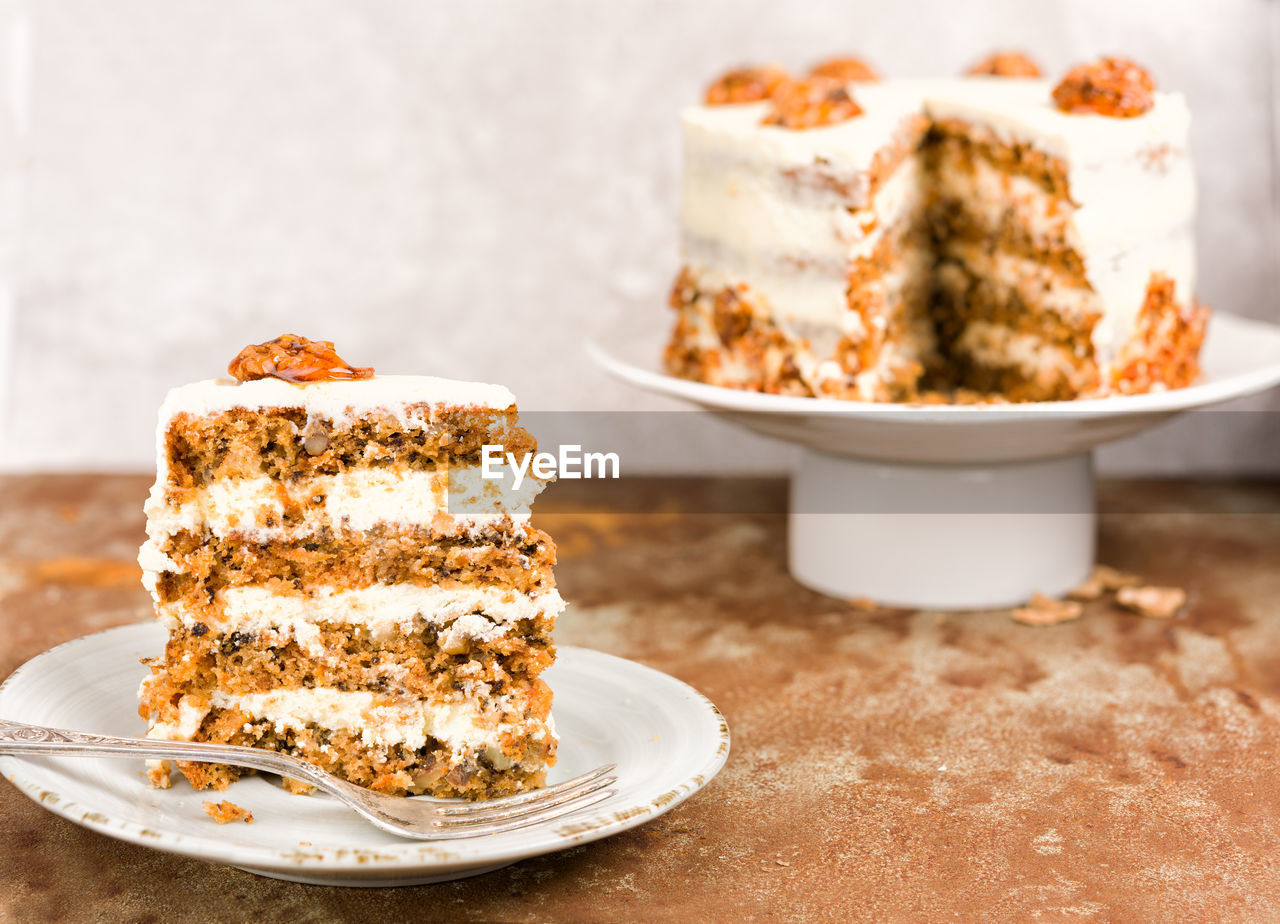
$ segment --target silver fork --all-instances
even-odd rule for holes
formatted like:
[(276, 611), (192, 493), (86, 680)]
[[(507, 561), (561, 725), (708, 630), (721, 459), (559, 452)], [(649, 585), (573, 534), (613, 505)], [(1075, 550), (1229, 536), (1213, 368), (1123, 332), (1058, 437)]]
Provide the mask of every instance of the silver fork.
[(398, 836), (426, 841), (439, 841), (501, 833), (551, 819), (603, 802), (616, 793), (606, 788), (617, 781), (610, 763), (560, 784), (512, 796), (477, 803), (389, 796), (346, 782), (298, 758), (275, 752), (243, 746), (96, 735), (0, 719), (0, 755), (106, 756), (168, 759), (237, 765), (278, 774), (311, 784), (333, 795), (380, 828)]

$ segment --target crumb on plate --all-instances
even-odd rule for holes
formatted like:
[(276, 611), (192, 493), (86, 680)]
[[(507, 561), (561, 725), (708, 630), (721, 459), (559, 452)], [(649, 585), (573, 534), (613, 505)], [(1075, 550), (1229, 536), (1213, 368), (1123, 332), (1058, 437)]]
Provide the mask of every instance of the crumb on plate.
[(150, 788), (156, 789), (169, 789), (172, 784), (171, 775), (173, 768), (171, 763), (167, 760), (153, 760), (148, 762), (148, 768), (146, 774)]
[(204, 810), (213, 820), (220, 824), (224, 824), (242, 820), (247, 823), (251, 824), (255, 821), (252, 812), (224, 799), (223, 801), (216, 803), (207, 800), (202, 802)]

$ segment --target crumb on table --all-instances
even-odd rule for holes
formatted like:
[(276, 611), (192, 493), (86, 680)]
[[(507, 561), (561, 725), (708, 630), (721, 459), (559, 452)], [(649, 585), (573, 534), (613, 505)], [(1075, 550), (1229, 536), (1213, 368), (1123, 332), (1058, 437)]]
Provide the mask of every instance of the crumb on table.
[(221, 825), (240, 820), (252, 824), (254, 820), (252, 812), (224, 799), (223, 801), (217, 803), (206, 801), (202, 802), (204, 811), (214, 820)]
[(1037, 593), (1026, 606), (1013, 609), (1011, 615), (1014, 620), (1030, 626), (1047, 626), (1080, 618), (1083, 612), (1083, 604), (1070, 600), (1059, 600)]
[(1104, 594), (1140, 584), (1142, 580), (1138, 576), (1103, 565), (1096, 565), (1089, 577), (1083, 583), (1069, 591), (1067, 595), (1070, 599), (1092, 601), (1100, 598)]
[(1122, 606), (1141, 615), (1153, 618), (1170, 619), (1185, 605), (1187, 597), (1185, 590), (1174, 587), (1147, 586), (1121, 588), (1117, 594), (1117, 601)]

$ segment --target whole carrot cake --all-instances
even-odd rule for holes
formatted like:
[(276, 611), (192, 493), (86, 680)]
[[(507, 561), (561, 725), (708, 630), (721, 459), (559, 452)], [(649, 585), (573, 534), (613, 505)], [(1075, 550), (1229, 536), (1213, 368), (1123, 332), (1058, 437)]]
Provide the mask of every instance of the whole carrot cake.
[(1157, 91), (1151, 75), (1129, 60), (1109, 57), (1074, 69), (1057, 82), (1040, 78), (1038, 65), (1020, 53), (1004, 51), (977, 63), (962, 78), (885, 81), (859, 59), (834, 59), (798, 79), (774, 67), (746, 68), (723, 75), (683, 117), (684, 167), (682, 226), (683, 266), (670, 297), (678, 318), (664, 358), (672, 374), (717, 385), (782, 394), (874, 401), (905, 401), (966, 393), (996, 400), (1060, 400), (1183, 386), (1195, 380), (1208, 312), (1195, 302), (1194, 179), (1188, 148), (1189, 112), (1182, 95)]
[[(159, 414), (156, 481), (146, 506), (148, 538), (139, 557), (169, 643), (141, 687), (141, 711), (153, 737), (246, 745), (288, 752), (352, 782), (387, 793), (486, 798), (540, 786), (556, 754), (550, 691), (540, 675), (554, 660), (552, 629), (563, 604), (554, 586), (554, 543), (529, 523), (529, 508), (542, 483), (528, 478), (521, 493), (480, 477), (481, 446), (493, 443), (518, 456), (537, 447), (518, 423), (514, 397), (500, 386), (415, 376), (379, 376), (341, 361), (329, 343), (289, 336), (244, 350), (230, 366), (231, 376), (171, 390)], [(180, 762), (179, 768), (194, 787), (222, 789), (244, 771), (227, 766)], [(152, 784), (168, 786), (170, 766), (153, 764)]]

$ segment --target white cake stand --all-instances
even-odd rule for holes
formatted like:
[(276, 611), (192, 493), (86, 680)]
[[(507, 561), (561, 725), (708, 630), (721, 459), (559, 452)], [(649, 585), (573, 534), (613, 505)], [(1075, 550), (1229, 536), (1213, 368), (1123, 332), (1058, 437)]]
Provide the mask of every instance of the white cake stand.
[(1280, 327), (1217, 313), (1211, 321), (1202, 356), (1205, 377), (1193, 387), (1151, 394), (1082, 401), (998, 406), (903, 406), (766, 395), (689, 382), (663, 374), (654, 344), (622, 337), (588, 344), (589, 354), (607, 371), (642, 389), (691, 402), (753, 431), (804, 447), (791, 484), (789, 560), (793, 577), (813, 589), (841, 598), (866, 598), (892, 606), (957, 609), (1007, 607), (1027, 600), (1035, 591), (1059, 595), (1084, 580), (1094, 564), (1095, 515), (1092, 449), (1104, 443), (1136, 434), (1179, 413), (1263, 391), (1280, 383)]

